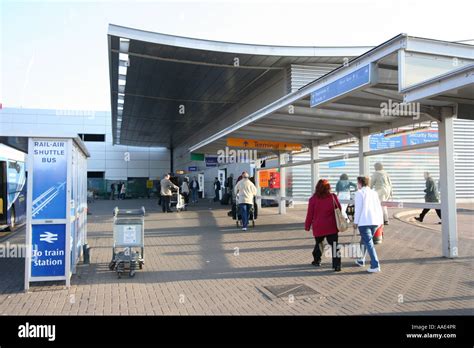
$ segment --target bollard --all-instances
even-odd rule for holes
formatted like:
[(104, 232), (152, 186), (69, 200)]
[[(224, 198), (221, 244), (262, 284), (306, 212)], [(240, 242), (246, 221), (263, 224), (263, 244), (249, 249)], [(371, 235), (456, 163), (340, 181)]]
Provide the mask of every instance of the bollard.
[(89, 264), (90, 262), (90, 246), (89, 248), (88, 244), (84, 244), (83, 247), (83, 260), (84, 264)]

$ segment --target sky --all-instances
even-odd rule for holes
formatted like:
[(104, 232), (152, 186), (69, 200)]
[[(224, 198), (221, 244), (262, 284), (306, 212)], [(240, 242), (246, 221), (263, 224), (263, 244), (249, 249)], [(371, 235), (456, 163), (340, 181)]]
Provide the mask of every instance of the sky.
[(400, 33), (449, 41), (474, 40), (474, 28), (472, 16), (474, 12), (474, 0), (365, 0), (361, 1), (341, 0), (282, 1), (276, 0), (218, 1), (34, 1), (0, 0), (0, 103), (5, 107), (11, 107), (110, 111), (110, 103), (107, 42), (108, 23), (168, 34), (213, 40), (259, 44), (325, 46), (377, 45)]

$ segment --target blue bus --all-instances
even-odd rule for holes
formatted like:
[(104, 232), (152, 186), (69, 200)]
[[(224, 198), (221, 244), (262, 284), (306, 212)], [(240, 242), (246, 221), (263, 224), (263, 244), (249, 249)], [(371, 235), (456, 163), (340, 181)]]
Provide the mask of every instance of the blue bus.
[(26, 222), (26, 172), (25, 168), (26, 154), (22, 152), (1, 144), (0, 145), (0, 230), (8, 229), (12, 231), (17, 227)]

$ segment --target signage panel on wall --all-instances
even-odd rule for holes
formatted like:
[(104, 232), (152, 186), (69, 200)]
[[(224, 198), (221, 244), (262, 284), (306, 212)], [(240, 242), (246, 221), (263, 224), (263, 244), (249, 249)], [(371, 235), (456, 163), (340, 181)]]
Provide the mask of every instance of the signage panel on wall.
[(31, 277), (46, 277), (65, 276), (66, 234), (66, 224), (34, 224), (32, 227), (32, 246), (31, 269)]
[(66, 219), (66, 195), (67, 167), (67, 141), (59, 141), (35, 140), (33, 143), (32, 155), (33, 153), (33, 174), (34, 176), (32, 194), (32, 219)]

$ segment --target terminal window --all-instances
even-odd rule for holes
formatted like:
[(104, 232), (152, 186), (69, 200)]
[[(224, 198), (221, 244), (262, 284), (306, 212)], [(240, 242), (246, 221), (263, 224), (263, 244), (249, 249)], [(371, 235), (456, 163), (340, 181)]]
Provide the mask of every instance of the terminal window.
[(87, 178), (104, 178), (104, 172), (100, 171), (88, 171), (87, 174)]
[(84, 134), (82, 133), (78, 135), (83, 141), (98, 142), (104, 142), (105, 140), (105, 134)]

